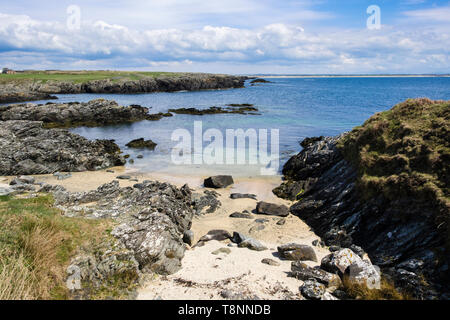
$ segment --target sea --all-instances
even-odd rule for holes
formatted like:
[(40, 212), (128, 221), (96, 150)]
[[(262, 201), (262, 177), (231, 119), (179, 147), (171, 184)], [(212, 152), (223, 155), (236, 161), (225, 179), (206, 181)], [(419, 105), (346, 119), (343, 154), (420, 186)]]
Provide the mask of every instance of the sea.
[[(127, 169), (149, 173), (156, 172), (175, 174), (187, 174), (204, 176), (212, 174), (229, 174), (235, 176), (248, 177), (260, 175), (279, 175), (285, 162), (293, 155), (301, 151), (300, 143), (305, 137), (338, 135), (364, 123), (374, 113), (384, 111), (409, 98), (427, 97), (431, 99), (450, 100), (450, 77), (307, 77), (295, 78), (280, 77), (265, 79), (271, 82), (254, 85), (247, 81), (244, 88), (206, 91), (136, 94), (70, 94), (58, 95), (59, 101), (54, 100), (50, 102), (84, 102), (99, 98), (115, 100), (121, 105), (137, 104), (150, 108), (150, 113), (166, 112), (173, 108), (189, 108), (206, 109), (213, 106), (225, 107), (231, 104), (252, 104), (259, 110), (257, 115), (230, 114), (196, 115), (175, 114), (157, 121), (144, 121), (128, 124), (91, 128), (85, 127), (75, 128), (70, 130), (89, 139), (113, 139), (132, 160), (126, 164)], [(130, 141), (139, 138), (150, 139), (158, 144), (154, 151), (131, 149), (125, 146)], [(227, 141), (227, 129), (245, 135), (238, 144), (238, 138)], [(33, 103), (49, 102), (44, 100)]]

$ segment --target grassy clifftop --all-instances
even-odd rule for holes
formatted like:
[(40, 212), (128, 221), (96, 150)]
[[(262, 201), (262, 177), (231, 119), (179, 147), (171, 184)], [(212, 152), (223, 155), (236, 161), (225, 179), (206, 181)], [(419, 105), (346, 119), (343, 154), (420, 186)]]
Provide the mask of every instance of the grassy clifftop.
[(182, 73), (158, 72), (141, 72), (119, 71), (25, 71), (27, 72), (12, 74), (0, 74), (0, 83), (18, 82), (23, 81), (37, 81), (44, 82), (52, 80), (53, 81), (70, 81), (76, 83), (82, 83), (95, 80), (100, 80), (109, 79), (118, 81), (119, 80), (138, 80), (149, 77), (172, 76), (179, 76), (184, 74)]
[(437, 225), (444, 226), (449, 224), (450, 198), (449, 182), (450, 146), (450, 101), (434, 101), (424, 98), (419, 99), (410, 99), (395, 106), (391, 110), (375, 114), (361, 126), (354, 129), (341, 140), (338, 146), (346, 158), (358, 168), (360, 189), (365, 196), (369, 198), (376, 193), (383, 193), (386, 198), (394, 200), (401, 197), (411, 197), (426, 201), (437, 208)]

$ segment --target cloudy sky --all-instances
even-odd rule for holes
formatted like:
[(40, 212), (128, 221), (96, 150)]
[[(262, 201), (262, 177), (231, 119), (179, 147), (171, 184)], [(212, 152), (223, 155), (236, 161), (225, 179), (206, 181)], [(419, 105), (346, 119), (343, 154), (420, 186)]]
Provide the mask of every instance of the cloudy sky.
[[(0, 0), (0, 65), (18, 69), (106, 69), (139, 70), (190, 71), (233, 73), (343, 74), (352, 73), (450, 73), (450, 1), (416, 0), (192, 0), (74, 0), (68, 1)], [(379, 29), (367, 28), (368, 8), (372, 5), (378, 5), (381, 15), (381, 25)]]

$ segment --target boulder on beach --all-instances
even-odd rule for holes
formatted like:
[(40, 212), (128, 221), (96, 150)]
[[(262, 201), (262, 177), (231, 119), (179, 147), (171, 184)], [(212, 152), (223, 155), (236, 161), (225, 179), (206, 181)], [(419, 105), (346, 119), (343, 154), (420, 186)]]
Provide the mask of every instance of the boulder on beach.
[(289, 209), (287, 206), (283, 205), (279, 205), (271, 203), (263, 202), (258, 202), (256, 209), (256, 214), (271, 215), (276, 216), (285, 217), (289, 215)]
[(213, 176), (208, 178), (204, 180), (204, 186), (207, 188), (225, 188), (230, 185), (234, 184), (234, 180), (233, 180), (232, 176), (226, 175), (219, 175), (217, 176)]
[(293, 243), (282, 245), (277, 248), (278, 251), (282, 257), (288, 260), (301, 261), (312, 261), (317, 262), (317, 258), (316, 254), (314, 250), (311, 246)]
[(243, 248), (247, 248), (251, 250), (258, 251), (262, 251), (267, 250), (267, 247), (262, 244), (257, 240), (250, 238), (247, 239), (243, 241), (238, 244), (238, 247)]
[(315, 280), (311, 279), (307, 280), (306, 280), (300, 289), (301, 293), (306, 299), (315, 300), (321, 300), (326, 291), (326, 286), (322, 284)]
[(239, 199), (248, 198), (250, 199), (257, 200), (257, 196), (254, 194), (248, 194), (236, 193), (232, 193), (231, 195), (230, 193), (230, 198), (233, 199)]
[(231, 216), (229, 217), (234, 218), (251, 219), (253, 219), (253, 217), (250, 213), (246, 212), (235, 212), (229, 215)]
[(310, 267), (303, 262), (299, 261), (296, 261), (291, 263), (291, 276), (299, 279), (304, 281), (309, 279), (313, 279), (325, 285), (330, 289), (336, 289), (338, 288), (343, 284), (339, 276), (335, 274), (328, 272), (318, 268), (314, 268)]
[(224, 230), (210, 230), (208, 233), (200, 238), (199, 242), (204, 242), (213, 240), (220, 241), (221, 241), (233, 238), (232, 237), (231, 235), (228, 231)]

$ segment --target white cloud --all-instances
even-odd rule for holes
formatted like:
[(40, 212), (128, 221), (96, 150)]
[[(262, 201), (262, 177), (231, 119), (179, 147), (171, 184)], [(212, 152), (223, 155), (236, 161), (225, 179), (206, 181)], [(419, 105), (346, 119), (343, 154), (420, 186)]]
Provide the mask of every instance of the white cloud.
[(450, 22), (450, 6), (446, 6), (442, 7), (438, 7), (429, 9), (414, 10), (403, 12), (403, 14), (409, 18), (417, 20), (427, 21), (428, 22), (432, 21), (437, 22)]
[(0, 14), (0, 60), (12, 67), (27, 68), (118, 68), (123, 69), (158, 68), (167, 70), (225, 72), (244, 73), (260, 67), (271, 72), (291, 67), (291, 72), (318, 73), (331, 73), (378, 72), (388, 70), (392, 72), (450, 72), (450, 38), (448, 34), (432, 28), (399, 30), (386, 26), (377, 31), (363, 29), (316, 33), (312, 33), (297, 25), (277, 23), (255, 28), (239, 28), (208, 26), (192, 30), (174, 28), (162, 29), (151, 29), (144, 31), (102, 21), (83, 21), (80, 30), (70, 31), (62, 22), (43, 22), (32, 19), (28, 16)]

